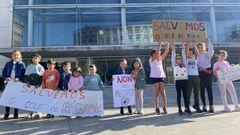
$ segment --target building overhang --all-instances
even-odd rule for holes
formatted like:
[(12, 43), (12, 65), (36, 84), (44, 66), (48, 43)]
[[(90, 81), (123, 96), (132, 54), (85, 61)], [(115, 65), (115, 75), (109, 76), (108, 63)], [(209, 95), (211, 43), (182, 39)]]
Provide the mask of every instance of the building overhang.
[[(97, 46), (78, 46), (64, 47), (60, 46), (56, 47), (25, 47), (5, 49), (0, 49), (0, 55), (7, 56), (5, 57), (10, 57), (13, 50), (21, 50), (24, 58), (31, 58), (32, 54), (34, 53), (38, 53), (43, 56), (41, 57), (50, 58), (57, 58), (78, 57), (112, 57), (117, 56), (115, 57), (130, 56), (149, 55), (152, 49), (153, 49), (157, 46), (155, 45), (101, 45)], [(218, 51), (223, 49), (227, 51), (231, 54), (239, 54), (240, 52), (240, 45), (224, 45), (214, 44), (214, 49), (216, 54)]]

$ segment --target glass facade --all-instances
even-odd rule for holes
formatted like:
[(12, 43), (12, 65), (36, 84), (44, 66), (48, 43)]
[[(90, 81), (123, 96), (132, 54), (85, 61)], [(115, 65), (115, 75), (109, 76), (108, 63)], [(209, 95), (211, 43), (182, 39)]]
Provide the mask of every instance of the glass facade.
[(13, 14), (14, 12), (13, 31), (13, 47), (30, 47), (59, 46), (70, 46), (93, 45), (113, 45), (146, 44), (154, 44), (152, 37), (152, 31), (151, 24), (153, 19), (171, 19), (186, 20), (201, 21), (205, 23), (207, 27), (207, 33), (209, 38), (216, 43), (220, 43), (239, 42), (240, 38), (240, 16), (238, 8), (240, 7), (240, 3), (236, 0), (104, 0), (100, 1), (96, 0), (21, 0), (15, 0)]
[[(236, 0), (14, 0), (13, 11), (13, 20), (12, 47), (52, 47), (65, 46), (69, 47), (80, 46), (96, 46), (107, 45), (111, 46), (118, 45), (147, 45), (154, 45), (152, 34), (152, 20), (157, 19), (170, 19), (179, 20), (200, 21), (205, 23), (207, 27), (207, 34), (211, 41), (216, 44), (236, 44), (240, 42), (240, 1)], [(97, 58), (93, 56), (86, 56), (86, 58), (74, 58), (75, 64), (82, 66), (85, 75), (88, 73), (88, 64), (94, 63), (98, 66), (98, 71), (105, 83), (111, 82), (111, 76), (115, 71), (118, 66), (121, 57), (127, 57), (130, 66), (132, 60), (136, 57), (140, 57), (144, 64), (145, 71), (149, 76), (149, 66), (148, 62), (149, 56), (145, 55), (128, 56), (126, 53), (126, 56), (115, 56), (104, 58)], [(170, 56), (164, 62), (164, 66), (167, 76), (166, 80), (169, 84), (173, 82)], [(238, 55), (233, 56), (234, 61), (239, 62)]]

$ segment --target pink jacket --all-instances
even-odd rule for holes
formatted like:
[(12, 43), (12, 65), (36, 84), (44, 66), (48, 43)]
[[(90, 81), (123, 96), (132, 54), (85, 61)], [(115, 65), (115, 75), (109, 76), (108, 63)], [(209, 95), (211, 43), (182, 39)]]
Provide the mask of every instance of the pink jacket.
[(230, 66), (229, 62), (225, 61), (218, 61), (214, 64), (213, 68), (213, 72), (216, 77), (217, 75), (217, 71), (222, 69), (225, 68), (230, 67)]
[(77, 77), (71, 76), (71, 77), (68, 83), (68, 90), (80, 90), (80, 89), (83, 85), (83, 77), (81, 76)]

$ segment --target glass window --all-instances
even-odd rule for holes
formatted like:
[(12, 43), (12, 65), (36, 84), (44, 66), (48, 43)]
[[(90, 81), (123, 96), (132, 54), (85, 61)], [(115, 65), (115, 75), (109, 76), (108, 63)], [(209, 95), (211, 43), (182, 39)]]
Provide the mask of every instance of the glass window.
[(156, 8), (127, 8), (126, 18), (127, 22), (127, 37), (125, 42), (128, 44), (146, 44), (153, 43), (152, 32), (152, 21), (155, 19), (167, 19), (182, 20), (197, 21), (201, 21), (205, 23), (207, 27), (207, 32), (210, 39), (212, 38), (212, 34), (210, 18), (209, 8), (205, 7), (158, 7)]
[(14, 10), (13, 17), (13, 25), (12, 42), (12, 46), (15, 47), (22, 47), (27, 46), (27, 40), (28, 24), (28, 10)]
[(240, 1), (236, 0), (214, 0), (215, 3), (240, 3)]
[(126, 0), (126, 3), (207, 3), (210, 1), (208, 0)]
[(79, 28), (75, 33), (75, 37), (77, 38), (76, 42), (78, 42), (75, 44), (84, 45), (117, 45), (121, 44), (121, 24), (120, 9), (118, 8), (81, 8), (78, 10), (79, 14), (78, 18), (79, 20)]
[(74, 41), (74, 32), (75, 34), (77, 28), (76, 23), (77, 22), (76, 15), (77, 17), (76, 9), (34, 9), (33, 12), (33, 25), (33, 34), (34, 32), (33, 39), (33, 46), (73, 46), (75, 42)]
[(215, 7), (215, 11), (217, 27), (217, 32), (218, 42), (240, 42), (240, 14), (239, 7)]
[(84, 4), (105, 4), (116, 3), (120, 3), (120, 0), (79, 0), (79, 3)]
[(45, 4), (107, 4), (116, 3), (120, 3), (120, 0), (14, 0), (14, 5), (28, 5), (29, 1), (30, 1), (34, 2), (32, 3), (36, 5)]

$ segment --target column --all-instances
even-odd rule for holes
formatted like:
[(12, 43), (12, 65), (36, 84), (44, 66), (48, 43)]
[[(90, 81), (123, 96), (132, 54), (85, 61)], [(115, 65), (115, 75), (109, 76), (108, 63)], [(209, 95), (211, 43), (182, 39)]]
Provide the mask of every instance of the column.
[(217, 36), (216, 20), (215, 14), (215, 10), (213, 4), (214, 4), (214, 0), (209, 0), (210, 4), (212, 4), (210, 7), (210, 19), (212, 27), (213, 39), (211, 39), (215, 42), (217, 42), (218, 41)]
[[(33, 9), (28, 9), (28, 29), (27, 40), (28, 38), (27, 43), (27, 47), (33, 46)], [(33, 0), (29, 0), (28, 3), (29, 5), (33, 5)]]
[(125, 44), (127, 39), (127, 34), (126, 19), (126, 9), (124, 5), (125, 5), (125, 0), (121, 0), (121, 5), (122, 3), (121, 10), (121, 17), (122, 31), (122, 44)]

